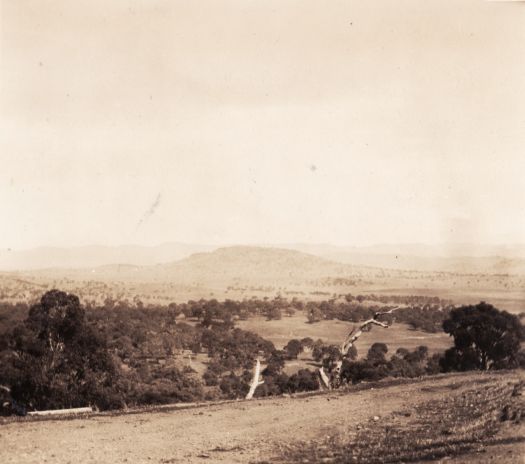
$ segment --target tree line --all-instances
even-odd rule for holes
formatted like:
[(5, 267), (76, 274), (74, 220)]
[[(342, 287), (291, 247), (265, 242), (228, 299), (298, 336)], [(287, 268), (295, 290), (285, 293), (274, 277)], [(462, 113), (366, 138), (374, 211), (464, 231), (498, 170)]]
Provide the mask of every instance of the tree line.
[[(328, 372), (339, 360), (340, 352), (337, 346), (309, 338), (291, 341), (281, 350), (257, 334), (235, 327), (235, 319), (246, 313), (260, 315), (277, 307), (308, 311), (318, 307), (326, 318), (334, 311), (345, 320), (368, 319), (370, 308), (355, 299), (346, 298), (344, 302), (325, 301), (304, 303), (297, 300), (276, 299), (236, 301), (202, 300), (164, 306), (143, 305), (139, 300), (129, 304), (107, 300), (102, 306), (82, 305), (78, 297), (58, 290), (47, 291), (36, 304), (0, 304), (0, 398), (3, 404), (2, 413), (22, 413), (31, 409), (54, 409), (92, 405), (104, 410), (150, 404), (243, 397), (247, 392), (255, 359), (260, 359), (264, 367), (262, 374), (265, 383), (255, 392), (257, 396), (273, 395), (319, 389), (317, 367), (323, 366)], [(364, 358), (358, 360), (356, 348), (342, 364), (342, 379), (346, 384), (389, 377), (412, 377), (455, 370), (513, 368), (525, 365), (525, 356), (519, 345), (525, 338), (519, 318), (486, 303), (443, 310), (441, 302), (433, 301), (441, 308), (423, 307), (416, 310), (426, 313), (439, 312), (442, 330), (454, 337), (454, 346), (442, 354), (428, 356), (428, 349), (422, 346), (413, 351), (399, 349), (391, 356), (385, 344), (375, 343)], [(285, 365), (305, 351), (310, 352), (312, 369), (302, 369), (291, 375), (286, 373)], [(197, 372), (181, 355), (191, 359), (200, 356), (205, 358), (205, 371)]]

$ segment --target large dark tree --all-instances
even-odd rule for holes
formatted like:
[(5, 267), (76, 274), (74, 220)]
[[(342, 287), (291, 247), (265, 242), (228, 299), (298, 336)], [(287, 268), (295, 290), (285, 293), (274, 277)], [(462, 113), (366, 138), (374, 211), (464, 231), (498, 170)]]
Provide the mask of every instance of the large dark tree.
[(284, 348), (284, 350), (289, 360), (290, 359), (297, 359), (298, 355), (303, 351), (303, 347), (300, 341), (296, 339), (291, 339), (288, 343)]
[(117, 406), (119, 399), (115, 391), (116, 369), (103, 339), (85, 322), (85, 313), (77, 296), (57, 290), (51, 290), (44, 294), (39, 302), (30, 308), (28, 316), (24, 322), (13, 330), (8, 342), (9, 348), (4, 352), (9, 359), (9, 370), (2, 369), (0, 376), (4, 376), (1, 383), (6, 383), (10, 386), (13, 399), (31, 409), (52, 409), (83, 406), (92, 403), (104, 408)]
[(318, 390), (319, 384), (317, 373), (308, 369), (300, 369), (297, 373), (292, 375), (289, 379), (286, 388), (290, 393), (297, 392)]
[(444, 331), (454, 337), (454, 347), (447, 350), (442, 361), (443, 370), (495, 369), (516, 367), (518, 360), (518, 355), (520, 344), (524, 337), (523, 327), (517, 317), (505, 311), (500, 311), (491, 305), (484, 302), (475, 305), (463, 306), (451, 311), (449, 318), (444, 321), (443, 326)]
[(388, 352), (388, 348), (386, 344), (378, 342), (375, 342), (369, 349), (367, 355), (367, 359), (372, 362), (378, 363), (382, 363), (386, 362), (385, 356)]

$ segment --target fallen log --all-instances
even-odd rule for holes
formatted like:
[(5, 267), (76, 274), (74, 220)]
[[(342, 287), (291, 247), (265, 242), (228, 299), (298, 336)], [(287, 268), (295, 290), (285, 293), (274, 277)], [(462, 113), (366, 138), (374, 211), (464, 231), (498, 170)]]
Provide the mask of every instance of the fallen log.
[(27, 415), (32, 416), (60, 415), (77, 414), (94, 412), (92, 407), (80, 407), (82, 408), (77, 408), (61, 409), (55, 410), (33, 411), (27, 412)]

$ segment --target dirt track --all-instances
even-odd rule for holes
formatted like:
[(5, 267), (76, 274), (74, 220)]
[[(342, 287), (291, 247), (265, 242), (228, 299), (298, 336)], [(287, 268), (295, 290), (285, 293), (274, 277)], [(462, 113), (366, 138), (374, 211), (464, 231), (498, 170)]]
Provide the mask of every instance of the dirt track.
[[(0, 463), (90, 463), (113, 462), (146, 463), (202, 463), (207, 462), (244, 463), (262, 460), (270, 460), (278, 445), (321, 436), (336, 427), (341, 430), (368, 421), (376, 415), (380, 419), (394, 411), (409, 410), (422, 401), (436, 400), (450, 393), (452, 387), (456, 394), (482, 380), (499, 382), (523, 377), (523, 373), (501, 374), (469, 374), (435, 377), (400, 385), (387, 386), (306, 397), (257, 400), (173, 411), (115, 415), (103, 415), (80, 419), (12, 422), (0, 426)], [(508, 462), (521, 462), (524, 450), (521, 444), (504, 450)]]

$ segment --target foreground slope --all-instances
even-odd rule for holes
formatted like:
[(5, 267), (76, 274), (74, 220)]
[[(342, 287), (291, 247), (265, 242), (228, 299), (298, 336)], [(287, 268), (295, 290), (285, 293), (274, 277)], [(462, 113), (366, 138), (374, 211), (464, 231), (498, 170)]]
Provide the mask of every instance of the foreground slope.
[[(273, 398), (199, 407), (190, 409), (115, 415), (100, 415), (82, 419), (8, 422), (0, 427), (1, 440), (0, 463), (83, 462), (186, 463), (218, 462), (229, 463), (268, 462), (289, 462), (297, 456), (297, 448), (307, 451), (337, 435), (351, 436), (365, 430), (367, 436), (375, 437), (388, 426), (391, 430), (411, 432), (410, 427), (428, 429), (426, 404), (445, 405), (452, 400), (466, 402), (473, 412), (469, 417), (461, 415), (455, 417), (457, 428), (435, 429), (436, 441), (453, 440), (455, 432), (467, 447), (462, 450), (470, 452), (457, 458), (484, 463), (491, 457), (498, 457), (498, 462), (519, 463), (523, 454), (523, 425), (503, 425), (499, 433), (506, 433), (500, 442), (495, 435), (480, 441), (478, 435), (470, 437), (469, 430), (479, 431), (479, 417), (489, 414), (499, 424), (500, 406), (510, 401), (516, 386), (525, 379), (523, 372), (493, 374), (475, 373), (436, 376), (412, 381), (399, 380), (355, 387), (348, 391), (293, 398)], [(420, 446), (435, 447), (437, 442), (427, 441)], [(443, 409), (443, 413), (452, 417), (457, 411)], [(489, 438), (498, 445), (491, 448)]]

